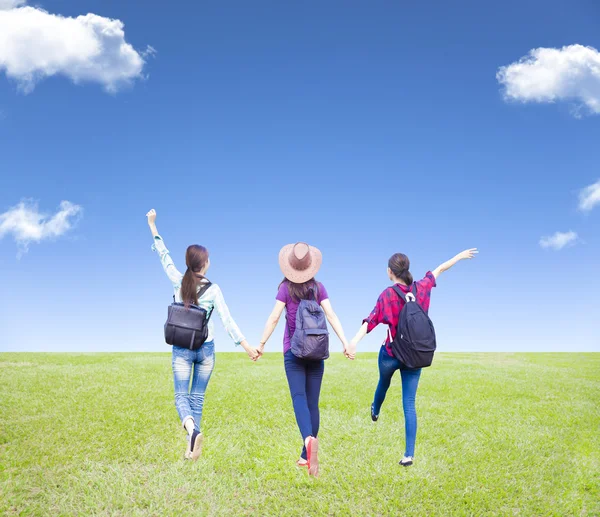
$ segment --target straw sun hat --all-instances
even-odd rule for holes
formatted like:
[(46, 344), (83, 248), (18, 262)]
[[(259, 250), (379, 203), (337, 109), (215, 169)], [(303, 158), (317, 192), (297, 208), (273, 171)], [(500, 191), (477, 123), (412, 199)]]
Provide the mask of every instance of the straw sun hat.
[(303, 242), (299, 242), (294, 244), (288, 244), (281, 249), (279, 255), (279, 265), (285, 277), (290, 281), (296, 283), (303, 283), (314, 277), (320, 268), (322, 261), (322, 254), (320, 250)]

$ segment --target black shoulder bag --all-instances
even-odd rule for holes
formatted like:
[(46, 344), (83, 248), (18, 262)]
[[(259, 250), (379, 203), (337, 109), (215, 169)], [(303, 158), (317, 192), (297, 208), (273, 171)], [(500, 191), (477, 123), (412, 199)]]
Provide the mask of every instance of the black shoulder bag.
[[(209, 312), (202, 308), (193, 304), (186, 308), (184, 303), (176, 302), (174, 297), (174, 301), (168, 308), (168, 317), (164, 327), (165, 340), (167, 344), (195, 350), (199, 349), (204, 343), (208, 336), (208, 324), (212, 311)], [(198, 291), (198, 299), (204, 294), (212, 284), (209, 282)]]

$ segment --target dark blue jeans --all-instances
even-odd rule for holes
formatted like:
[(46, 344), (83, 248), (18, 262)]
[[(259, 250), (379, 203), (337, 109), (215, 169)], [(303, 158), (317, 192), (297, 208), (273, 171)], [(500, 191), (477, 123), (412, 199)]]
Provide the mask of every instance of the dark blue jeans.
[(303, 446), (301, 457), (306, 459), (306, 451), (304, 445), (305, 439), (309, 436), (317, 437), (320, 423), (319, 404), (319, 399), (324, 369), (324, 361), (310, 361), (297, 358), (289, 349), (284, 355), (284, 364), (293, 404), (296, 420), (303, 439)]
[(386, 396), (387, 391), (390, 385), (392, 377), (396, 370), (400, 370), (402, 382), (402, 396), (405, 421), (406, 449), (405, 456), (414, 456), (417, 428), (417, 418), (415, 406), (416, 394), (421, 373), (421, 369), (407, 369), (397, 358), (389, 356), (384, 345), (380, 351), (378, 360), (380, 376), (379, 382), (375, 393), (373, 411), (378, 415)]

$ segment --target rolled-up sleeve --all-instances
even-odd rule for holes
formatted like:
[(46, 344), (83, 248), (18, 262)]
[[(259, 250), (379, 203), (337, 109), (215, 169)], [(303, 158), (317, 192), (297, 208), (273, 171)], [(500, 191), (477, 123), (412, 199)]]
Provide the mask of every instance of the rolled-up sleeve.
[(376, 305), (368, 317), (363, 320), (363, 324), (366, 323), (368, 324), (367, 333), (371, 332), (376, 326), (382, 322), (383, 307), (383, 303), (382, 296), (380, 296), (377, 301)]
[(425, 276), (421, 281), (426, 288), (431, 289), (435, 287), (436, 287), (436, 279), (432, 272), (428, 271)]

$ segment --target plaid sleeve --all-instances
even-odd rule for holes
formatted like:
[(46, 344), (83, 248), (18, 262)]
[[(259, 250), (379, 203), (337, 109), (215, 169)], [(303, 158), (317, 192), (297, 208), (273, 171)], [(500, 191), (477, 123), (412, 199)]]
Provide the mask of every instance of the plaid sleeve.
[(420, 285), (429, 290), (430, 290), (434, 287), (436, 287), (436, 279), (432, 272), (428, 271), (425, 276), (419, 283)]
[(363, 320), (363, 324), (366, 323), (368, 324), (367, 333), (371, 332), (376, 326), (382, 322), (383, 310), (383, 295), (380, 295), (374, 308), (368, 317)]

